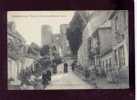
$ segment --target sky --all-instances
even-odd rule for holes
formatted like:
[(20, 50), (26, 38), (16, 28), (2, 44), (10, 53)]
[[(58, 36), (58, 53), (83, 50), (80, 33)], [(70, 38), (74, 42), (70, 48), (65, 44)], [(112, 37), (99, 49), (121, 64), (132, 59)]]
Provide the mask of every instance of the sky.
[(26, 44), (29, 44), (33, 42), (39, 45), (40, 47), (41, 45), (41, 26), (47, 24), (51, 26), (52, 28), (53, 33), (56, 34), (60, 33), (60, 25), (63, 24), (69, 24), (69, 23), (71, 20), (74, 14), (74, 11), (9, 11), (8, 14), (7, 18), (8, 22), (10, 21), (14, 21), (16, 26), (16, 30), (25, 38), (26, 42)]

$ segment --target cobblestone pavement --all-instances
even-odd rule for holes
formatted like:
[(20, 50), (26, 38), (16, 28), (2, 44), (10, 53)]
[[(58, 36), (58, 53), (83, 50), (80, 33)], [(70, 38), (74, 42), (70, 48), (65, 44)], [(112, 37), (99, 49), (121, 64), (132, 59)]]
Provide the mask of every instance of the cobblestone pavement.
[(47, 89), (51, 89), (49, 90), (56, 89), (94, 89), (94, 86), (90, 85), (81, 79), (71, 71), (67, 73), (59, 73), (55, 75), (52, 76), (52, 79), (50, 83), (46, 88)]

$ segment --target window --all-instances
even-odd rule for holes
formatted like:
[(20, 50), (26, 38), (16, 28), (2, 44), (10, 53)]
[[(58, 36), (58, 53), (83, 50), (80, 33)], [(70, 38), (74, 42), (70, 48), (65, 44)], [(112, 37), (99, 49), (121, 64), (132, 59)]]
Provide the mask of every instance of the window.
[(96, 36), (93, 41), (93, 46), (95, 49), (98, 45), (98, 41)]
[(105, 65), (103, 60), (103, 62), (103, 68)]
[(116, 16), (114, 20), (114, 22), (115, 32), (118, 32), (118, 27), (119, 29), (118, 22), (118, 16)]
[(122, 65), (125, 65), (125, 57), (124, 46), (121, 47), (122, 57)]
[(115, 63), (117, 67), (118, 64), (117, 54), (117, 50), (113, 51), (115, 52)]
[(106, 71), (108, 68), (108, 61), (106, 59)]
[(109, 67), (113, 67), (111, 66), (112, 64), (111, 58), (110, 57), (109, 60)]
[(89, 38), (88, 41), (88, 48), (90, 52), (91, 46), (91, 38)]
[(125, 57), (124, 46), (122, 46), (118, 49), (119, 59), (119, 66), (121, 67), (125, 65)]
[(102, 59), (101, 64), (101, 66), (104, 67), (104, 63)]

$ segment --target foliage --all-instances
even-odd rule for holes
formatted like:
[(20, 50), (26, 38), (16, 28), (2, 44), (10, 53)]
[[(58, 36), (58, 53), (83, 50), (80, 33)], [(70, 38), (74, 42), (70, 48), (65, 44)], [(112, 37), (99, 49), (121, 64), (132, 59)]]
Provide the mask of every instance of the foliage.
[(48, 45), (44, 45), (41, 49), (40, 52), (41, 57), (42, 56), (49, 55), (49, 46)]
[(83, 24), (81, 19), (79, 15), (75, 20), (71, 21), (73, 22), (69, 24), (72, 24), (70, 26), (72, 27), (68, 28), (66, 35), (67, 35), (67, 39), (68, 39), (71, 50), (73, 55), (77, 55), (78, 50), (82, 42), (82, 34)]

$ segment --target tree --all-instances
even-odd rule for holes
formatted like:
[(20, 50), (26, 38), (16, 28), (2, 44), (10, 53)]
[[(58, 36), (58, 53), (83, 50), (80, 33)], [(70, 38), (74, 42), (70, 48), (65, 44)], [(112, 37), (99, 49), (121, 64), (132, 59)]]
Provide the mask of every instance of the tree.
[(67, 30), (67, 33), (66, 33), (68, 41), (69, 41), (70, 48), (72, 52), (73, 55), (76, 56), (77, 56), (77, 53), (80, 46), (82, 42), (82, 33), (85, 26), (85, 24), (83, 20), (79, 14), (80, 13), (76, 13), (73, 18), (71, 22), (70, 21), (70, 26)]
[(77, 27), (73, 30), (69, 29), (67, 31), (67, 38), (69, 42), (70, 47), (73, 55), (77, 55), (78, 50), (82, 42), (82, 32), (81, 32), (79, 27)]
[(50, 49), (48, 45), (45, 45), (41, 48), (40, 53), (41, 56), (49, 55), (49, 49)]

